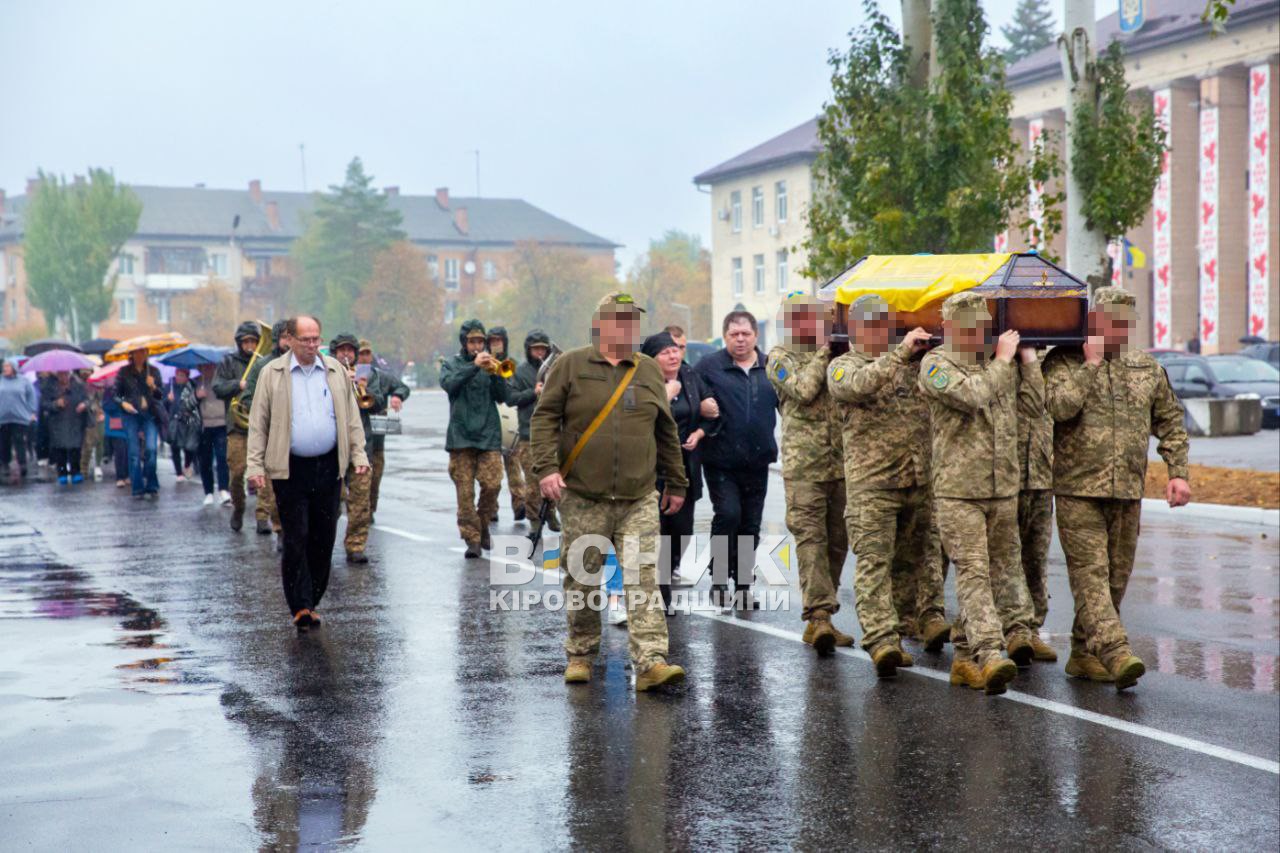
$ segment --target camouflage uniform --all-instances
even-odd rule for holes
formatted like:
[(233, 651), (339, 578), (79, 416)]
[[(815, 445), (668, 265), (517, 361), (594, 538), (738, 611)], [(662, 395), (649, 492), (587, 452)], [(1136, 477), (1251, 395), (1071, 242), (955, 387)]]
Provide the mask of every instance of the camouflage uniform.
[(537, 518), (541, 512), (542, 500), (539, 483), (533, 470), (532, 455), (529, 450), (529, 442), (527, 438), (520, 438), (510, 456), (511, 460), (520, 467), (524, 485), (524, 505), (526, 513), (531, 520)]
[(101, 447), (103, 435), (103, 426), (99, 422), (98, 418), (102, 411), (101, 391), (91, 388), (86, 382), (85, 386), (87, 395), (86, 427), (82, 441), (80, 464), (80, 470), (86, 478), (93, 478), (93, 456), (94, 450)]
[[(1017, 499), (1022, 475), (1016, 454), (1018, 408), (1043, 405), (1043, 386), (1038, 372), (1025, 373), (1020, 387), (1017, 367), (1003, 360), (971, 361), (944, 345), (924, 357), (918, 382), (930, 401), (934, 492), (941, 541), (955, 565), (960, 614), (952, 630), (957, 660), (974, 659), (981, 667), (1000, 657), (1006, 642), (1018, 637), (1029, 641), (1033, 611), (1020, 563), (1020, 543), (1017, 526)], [(944, 319), (958, 319), (958, 313), (985, 308), (984, 298), (967, 290), (944, 302)]]
[[(457, 522), (461, 538), (469, 544), (480, 542), (489, 522), (497, 512), (498, 496), (502, 479), (502, 465), (501, 454), (498, 450), (484, 451), (474, 448), (463, 448), (449, 451), (448, 472), (455, 485), (457, 500)], [(479, 500), (477, 505), (475, 487), (478, 481), (480, 488)]]
[(862, 646), (867, 649), (900, 641), (895, 591), (915, 585), (916, 597), (913, 607), (922, 622), (943, 617), (944, 603), (939, 561), (929, 533), (932, 513), (928, 408), (917, 386), (918, 365), (912, 362), (909, 348), (901, 344), (876, 358), (858, 350), (855, 343), (850, 351), (831, 361), (827, 373), (827, 385), (843, 425), (844, 466), (848, 496), (846, 519), (850, 543), (857, 558), (854, 578), (856, 611), (863, 630)]
[(518, 517), (526, 511), (526, 504), (527, 486), (520, 460), (516, 454), (519, 448), (519, 441), (510, 453), (503, 452), (503, 463), (511, 499), (511, 507), (513, 514)]
[[(1157, 450), (1167, 465), (1169, 478), (1188, 479), (1188, 442), (1182, 405), (1173, 393), (1163, 368), (1149, 354), (1135, 349), (1107, 358), (1099, 365), (1087, 365), (1079, 348), (1058, 348), (1049, 354), (1044, 367), (1047, 408), (1054, 421), (1054, 482), (1060, 539), (1064, 550), (1075, 607), (1072, 640), (1073, 653), (1088, 651), (1108, 666), (1132, 652), (1118, 612), (1134, 562), (1147, 463), (1149, 435), (1159, 438)], [(1133, 305), (1133, 297), (1118, 287), (1104, 287), (1095, 292), (1095, 305)]]
[[(1021, 487), (1018, 498), (1018, 523), (1021, 546), (1021, 564), (1033, 606), (1032, 629), (1038, 631), (1044, 624), (1048, 606), (1047, 573), (1048, 554), (1052, 535), (1053, 501), (1053, 422), (1042, 402), (1038, 416), (1031, 410), (1032, 400), (1025, 411), (1020, 406), (1018, 421), (1018, 453), (1022, 472)], [(1031, 371), (1040, 372), (1042, 365), (1038, 362), (1020, 365), (1020, 382)]]
[(364, 551), (368, 540), (368, 534), (372, 519), (371, 496), (372, 478), (370, 470), (358, 475), (353, 468), (349, 468), (345, 480), (345, 495), (348, 522), (344, 543), (345, 552), (349, 555)]
[(805, 350), (778, 345), (770, 351), (765, 369), (778, 397), (782, 418), (782, 464), (786, 502), (786, 525), (794, 539), (803, 604), (802, 619), (808, 621), (816, 610), (831, 614), (838, 611), (837, 591), (848, 550), (848, 539), (844, 519), (846, 505), (841, 426), (826, 387), (826, 370), (831, 354), (827, 346)]
[(671, 416), (662, 372), (653, 360), (637, 352), (612, 365), (595, 347), (590, 345), (562, 353), (551, 367), (530, 423), (530, 448), (537, 482), (557, 472), (589, 424), (602, 411), (628, 369), (636, 367), (631, 382), (564, 477), (566, 483), (559, 506), (562, 526), (561, 551), (568, 631), (565, 649), (571, 663), (595, 655), (600, 641), (600, 613), (588, 601), (576, 602), (570, 597), (600, 590), (602, 557), (595, 548), (586, 547), (581, 568), (573, 564), (576, 542), (585, 535), (602, 536), (611, 541), (623, 572), (633, 668), (638, 675), (665, 661), (667, 650), (666, 618), (657, 579), (659, 516), (656, 483), (660, 476), (669, 494), (684, 497), (687, 482), (676, 424)]

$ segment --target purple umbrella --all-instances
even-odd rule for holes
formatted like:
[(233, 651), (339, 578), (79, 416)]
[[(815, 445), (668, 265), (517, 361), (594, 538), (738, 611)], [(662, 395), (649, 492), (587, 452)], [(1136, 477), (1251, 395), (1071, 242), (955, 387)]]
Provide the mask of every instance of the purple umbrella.
[(25, 373), (76, 371), (84, 369), (92, 370), (96, 367), (88, 358), (78, 353), (66, 350), (48, 350), (31, 358), (23, 364), (20, 370)]

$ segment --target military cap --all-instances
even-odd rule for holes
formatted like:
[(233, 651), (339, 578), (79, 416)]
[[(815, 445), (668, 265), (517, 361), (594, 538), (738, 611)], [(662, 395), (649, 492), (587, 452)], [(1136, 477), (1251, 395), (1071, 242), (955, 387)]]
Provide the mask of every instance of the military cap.
[(1093, 298), (1093, 307), (1097, 308), (1107, 305), (1122, 305), (1131, 308), (1136, 307), (1136, 299), (1133, 294), (1118, 286), (1104, 286), (1094, 291)]
[(359, 339), (358, 352), (372, 352), (373, 348), (371, 342), (367, 339)]
[(850, 305), (849, 314), (849, 319), (864, 322), (877, 320), (887, 317), (889, 309), (887, 302), (880, 296), (876, 294), (862, 294)]
[(991, 318), (983, 295), (973, 291), (965, 291), (951, 295), (942, 305), (942, 320), (964, 323), (989, 322)]
[(598, 310), (610, 305), (624, 306), (633, 309), (642, 313), (647, 313), (644, 308), (640, 307), (635, 301), (633, 296), (629, 293), (618, 291), (614, 291), (609, 293), (602, 297), (598, 305)]

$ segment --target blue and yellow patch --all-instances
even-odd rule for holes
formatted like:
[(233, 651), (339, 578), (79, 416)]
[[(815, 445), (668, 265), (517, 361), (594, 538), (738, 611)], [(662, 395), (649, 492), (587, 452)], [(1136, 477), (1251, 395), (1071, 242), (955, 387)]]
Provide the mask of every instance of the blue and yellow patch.
[(779, 364), (775, 371), (775, 375), (778, 380), (785, 380), (787, 375), (787, 371), (785, 367)]
[(845, 371), (843, 367), (835, 367), (831, 372), (831, 376), (835, 381), (839, 381), (844, 377)]

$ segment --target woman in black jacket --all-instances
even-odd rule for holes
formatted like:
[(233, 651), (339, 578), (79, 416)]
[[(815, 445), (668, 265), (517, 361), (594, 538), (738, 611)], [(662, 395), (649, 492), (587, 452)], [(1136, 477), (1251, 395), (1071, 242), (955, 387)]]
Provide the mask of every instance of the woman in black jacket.
[(132, 495), (137, 499), (153, 499), (159, 489), (156, 469), (160, 426), (162, 414), (162, 383), (158, 369), (148, 364), (146, 348), (129, 352), (129, 363), (116, 374), (114, 394), (125, 414), (125, 425)]
[(88, 420), (88, 398), (84, 385), (67, 371), (58, 373), (41, 400), (41, 407), (48, 426), (50, 457), (57, 470), (58, 483), (62, 485), (83, 483), (84, 478), (80, 470), (81, 449)]
[[(664, 331), (647, 337), (642, 346), (641, 353), (655, 359), (662, 371), (667, 385), (667, 394), (672, 415), (677, 425), (682, 446), (682, 455), (689, 484), (682, 509), (673, 515), (660, 514), (660, 572), (665, 569), (671, 574), (660, 578), (660, 587), (668, 614), (674, 616), (677, 612), (671, 606), (671, 580), (680, 564), (686, 543), (693, 533), (694, 507), (702, 492), (702, 481), (699, 445), (703, 438), (716, 432), (719, 420), (704, 417), (701, 411), (703, 399), (711, 396), (697, 375), (683, 360), (683, 353), (670, 334)], [(663, 484), (660, 479), (657, 485), (658, 495), (663, 493)]]

